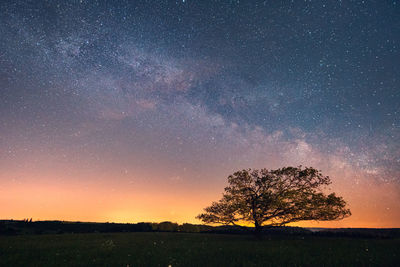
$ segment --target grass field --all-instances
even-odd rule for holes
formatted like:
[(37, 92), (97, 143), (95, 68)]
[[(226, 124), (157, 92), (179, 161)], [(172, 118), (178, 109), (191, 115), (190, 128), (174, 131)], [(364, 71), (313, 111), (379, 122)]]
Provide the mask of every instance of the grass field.
[(82, 234), (42, 235), (0, 236), (0, 266), (167, 266), (332, 266), (400, 266), (400, 239), (364, 239), (320, 237), (266, 237), (262, 240), (257, 240), (250, 236), (211, 234), (158, 233), (147, 233)]

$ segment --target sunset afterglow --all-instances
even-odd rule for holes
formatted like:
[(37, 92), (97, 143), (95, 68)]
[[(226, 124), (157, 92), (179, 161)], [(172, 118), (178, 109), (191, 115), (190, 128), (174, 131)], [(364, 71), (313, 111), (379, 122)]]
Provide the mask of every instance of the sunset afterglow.
[(19, 219), (106, 222), (155, 222), (202, 223), (195, 218), (210, 203), (219, 199), (227, 183), (226, 177), (238, 169), (275, 169), (286, 166), (313, 166), (332, 179), (329, 189), (344, 197), (353, 215), (343, 220), (327, 222), (300, 222), (292, 225), (311, 227), (356, 227), (389, 228), (400, 227), (400, 77), (399, 58), (400, 28), (390, 25), (400, 25), (399, 4), (383, 1), (363, 3), (332, 1), (325, 6), (317, 2), (253, 5), (251, 1), (188, 1), (133, 1), (123, 4), (118, 1), (103, 4), (96, 1), (19, 1), (1, 3), (0, 48), (0, 219)]

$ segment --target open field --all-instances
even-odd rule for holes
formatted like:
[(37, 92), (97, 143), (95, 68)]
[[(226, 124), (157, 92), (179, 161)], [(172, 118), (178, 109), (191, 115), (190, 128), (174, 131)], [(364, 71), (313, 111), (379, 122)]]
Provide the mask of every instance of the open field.
[(152, 232), (148, 233), (73, 234), (43, 235), (0, 236), (0, 266), (168, 266), (303, 266), (397, 266), (400, 259), (400, 239), (347, 238), (306, 236), (284, 237), (280, 236), (270, 237), (266, 236), (263, 240), (256, 240), (253, 236), (239, 235), (176, 233), (167, 233)]

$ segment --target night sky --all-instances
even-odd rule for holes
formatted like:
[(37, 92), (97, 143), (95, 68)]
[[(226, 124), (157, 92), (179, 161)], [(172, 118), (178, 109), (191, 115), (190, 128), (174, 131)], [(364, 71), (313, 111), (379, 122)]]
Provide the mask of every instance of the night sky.
[(307, 222), (299, 225), (327, 227), (400, 227), (400, 14), (400, 2), (396, 1), (161, 1), (0, 1), (0, 219), (49, 219), (117, 222), (168, 221), (200, 223), (194, 218), (202, 209), (221, 196), (228, 174), (243, 168), (274, 168), (303, 165), (315, 167), (332, 178), (331, 189), (347, 201), (354, 216), (342, 221), (323, 223)]

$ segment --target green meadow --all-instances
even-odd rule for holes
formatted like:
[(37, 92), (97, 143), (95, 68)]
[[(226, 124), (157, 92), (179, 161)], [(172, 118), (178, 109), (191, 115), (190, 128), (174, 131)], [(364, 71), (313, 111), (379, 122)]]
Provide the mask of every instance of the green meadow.
[(389, 239), (301, 236), (265, 236), (260, 240), (248, 235), (201, 234), (185, 233), (140, 232), (136, 233), (107, 233), (40, 235), (0, 236), (0, 266), (169, 266), (399, 266), (400, 258), (400, 239)]

